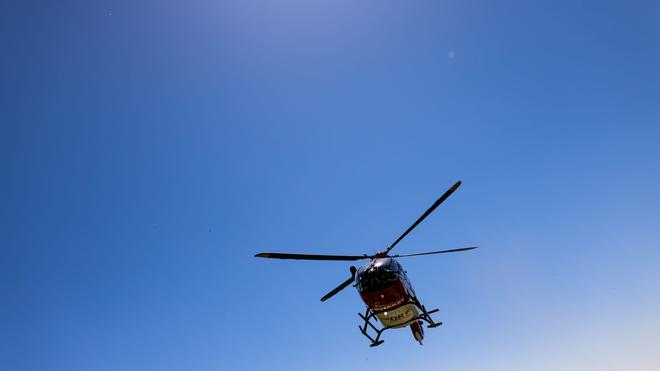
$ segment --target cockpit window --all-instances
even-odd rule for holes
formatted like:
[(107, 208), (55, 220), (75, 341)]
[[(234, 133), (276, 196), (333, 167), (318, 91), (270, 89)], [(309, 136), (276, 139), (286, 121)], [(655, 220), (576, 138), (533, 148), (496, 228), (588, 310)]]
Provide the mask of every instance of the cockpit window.
[(379, 260), (376, 263), (365, 268), (361, 268), (358, 272), (357, 280), (358, 284), (358, 288), (360, 292), (364, 291), (369, 292), (381, 290), (388, 286), (392, 282), (398, 280), (399, 266), (394, 260), (388, 258), (388, 259)]

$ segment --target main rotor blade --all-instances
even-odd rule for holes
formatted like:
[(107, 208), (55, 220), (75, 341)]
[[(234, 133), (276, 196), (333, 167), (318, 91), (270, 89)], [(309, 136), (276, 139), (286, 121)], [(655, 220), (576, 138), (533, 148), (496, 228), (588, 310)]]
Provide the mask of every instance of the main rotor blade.
[(327, 255), (305, 254), (278, 253), (277, 253), (260, 253), (255, 255), (255, 257), (265, 258), (280, 259), (310, 260), (337, 261), (354, 261), (362, 259), (366, 259), (370, 257), (363, 255), (356, 256), (340, 255)]
[(416, 256), (427, 255), (444, 253), (457, 252), (471, 250), (478, 248), (475, 246), (473, 247), (460, 248), (456, 249), (444, 250), (430, 252), (418, 253), (410, 254), (396, 255), (390, 256), (393, 258), (407, 257)]
[(389, 253), (401, 240), (419, 224), (431, 213), (443, 202), (461, 185), (461, 181), (458, 181), (447, 191), (437, 200), (435, 202), (423, 215), (419, 218), (393, 243), (388, 248), (384, 253)]
[(353, 282), (355, 278), (356, 268), (354, 267), (350, 267), (351, 272), (352, 276), (337, 287), (331, 291), (321, 298), (321, 302), (325, 301), (336, 294), (340, 291), (342, 290)]

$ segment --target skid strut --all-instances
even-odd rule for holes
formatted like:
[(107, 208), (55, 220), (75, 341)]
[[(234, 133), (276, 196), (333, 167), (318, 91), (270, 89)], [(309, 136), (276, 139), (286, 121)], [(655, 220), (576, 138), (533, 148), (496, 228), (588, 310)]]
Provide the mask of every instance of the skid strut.
[[(363, 326), (358, 325), (361, 333), (371, 341), (370, 347), (374, 347), (383, 343), (385, 341), (380, 339), (382, 333), (386, 330), (394, 328), (398, 328), (407, 326), (416, 321), (421, 320), (427, 323), (427, 328), (435, 328), (443, 324), (440, 322), (436, 322), (431, 318), (430, 314), (438, 312), (440, 309), (433, 309), (429, 311), (420, 303), (416, 297), (412, 297), (396, 306), (386, 310), (374, 311), (368, 308), (366, 310), (364, 314), (358, 312), (358, 315), (365, 321)], [(392, 311), (408, 304), (412, 304), (420, 310), (420, 313), (414, 318), (402, 324), (395, 326), (387, 326), (383, 325), (380, 329), (375, 326), (371, 320), (378, 322), (376, 315), (388, 311)], [(367, 332), (370, 327), (376, 334), (374, 337)]]

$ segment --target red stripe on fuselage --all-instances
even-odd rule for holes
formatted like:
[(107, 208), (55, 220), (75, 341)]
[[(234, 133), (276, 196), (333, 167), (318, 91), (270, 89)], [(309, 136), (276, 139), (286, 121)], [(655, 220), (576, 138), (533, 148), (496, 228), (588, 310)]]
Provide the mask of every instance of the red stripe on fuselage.
[(361, 292), (360, 295), (365, 304), (373, 311), (387, 310), (404, 302), (409, 296), (409, 291), (405, 282), (400, 276), (398, 279), (390, 283), (383, 289), (371, 292)]

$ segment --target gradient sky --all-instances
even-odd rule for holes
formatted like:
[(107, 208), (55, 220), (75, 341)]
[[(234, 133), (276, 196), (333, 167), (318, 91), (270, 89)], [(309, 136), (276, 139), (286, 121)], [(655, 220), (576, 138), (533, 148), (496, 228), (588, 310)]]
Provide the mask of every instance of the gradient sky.
[[(7, 1), (0, 4), (0, 152), (1, 156), (0, 369), (13, 371), (320, 370), (660, 370), (660, 4), (656, 1), (373, 1), (369, 0), (171, 1), (63, 1)], [(481, 249), (461, 254), (402, 259), (422, 303), (442, 310), (434, 317), (446, 325), (429, 331), (421, 348), (406, 329), (385, 334), (385, 344), (373, 350), (359, 332), (357, 312), (365, 308), (352, 288), (321, 304), (319, 298), (347, 277), (349, 263), (270, 261), (252, 258), (259, 251), (362, 254), (385, 248), (459, 178), (464, 185), (396, 248), (401, 253), (476, 245)]]

